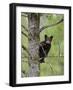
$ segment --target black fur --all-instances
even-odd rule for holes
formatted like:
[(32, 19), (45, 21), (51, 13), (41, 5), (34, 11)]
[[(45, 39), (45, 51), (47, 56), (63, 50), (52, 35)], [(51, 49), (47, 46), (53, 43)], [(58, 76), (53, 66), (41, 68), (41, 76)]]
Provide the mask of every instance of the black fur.
[(45, 35), (45, 40), (40, 43), (39, 50), (40, 62), (40, 63), (44, 63), (44, 59), (48, 54), (50, 50), (51, 46), (51, 43), (53, 36), (47, 37), (49, 36)]

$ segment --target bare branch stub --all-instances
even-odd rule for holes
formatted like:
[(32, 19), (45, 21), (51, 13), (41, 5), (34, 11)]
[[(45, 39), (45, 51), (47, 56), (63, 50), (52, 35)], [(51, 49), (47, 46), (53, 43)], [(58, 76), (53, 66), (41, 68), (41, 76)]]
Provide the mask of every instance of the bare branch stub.
[(28, 38), (28, 35), (22, 31), (21, 33)]
[(23, 45), (22, 44), (22, 48), (26, 51), (28, 52), (28, 49)]
[(24, 28), (24, 30), (28, 32), (28, 29), (23, 25), (20, 26), (23, 28)]
[(63, 17), (61, 20), (53, 24), (44, 26), (42, 28), (41, 27), (39, 31), (41, 32), (42, 31), (47, 28), (55, 26), (58, 24), (59, 24), (64, 21)]

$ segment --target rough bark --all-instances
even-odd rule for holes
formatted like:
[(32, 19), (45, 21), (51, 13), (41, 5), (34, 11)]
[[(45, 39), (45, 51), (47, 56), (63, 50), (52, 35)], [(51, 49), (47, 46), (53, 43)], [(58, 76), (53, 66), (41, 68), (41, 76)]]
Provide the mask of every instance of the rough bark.
[(40, 70), (39, 57), (39, 45), (40, 37), (39, 33), (40, 35), (39, 30), (40, 18), (39, 17), (40, 15), (39, 14), (31, 13), (28, 15), (28, 43), (29, 41), (28, 49), (30, 54), (29, 57), (29, 63), (28, 61), (29, 65), (29, 71), (28, 76), (31, 77), (35, 77), (40, 75)]

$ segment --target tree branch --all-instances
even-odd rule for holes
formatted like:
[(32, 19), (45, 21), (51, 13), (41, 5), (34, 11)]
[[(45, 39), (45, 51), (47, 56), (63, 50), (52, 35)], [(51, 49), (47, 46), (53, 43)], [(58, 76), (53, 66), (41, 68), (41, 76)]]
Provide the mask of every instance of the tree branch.
[(27, 34), (25, 34), (22, 30), (21, 32), (22, 34), (28, 38)]
[(22, 45), (23, 50), (25, 50), (29, 55), (29, 53), (28, 49), (24, 46)]
[(28, 29), (23, 25), (21, 25), (22, 29), (23, 27), (25, 31), (26, 30), (28, 33)]
[(54, 26), (57, 26), (55, 25), (59, 24), (64, 21), (63, 17), (61, 20), (55, 23), (50, 25), (44, 26), (41, 28), (40, 27), (40, 32), (47, 28)]
[(23, 50), (25, 50), (28, 54), (30, 57), (31, 58), (32, 58), (30, 54), (28, 49), (24, 46), (22, 45)]

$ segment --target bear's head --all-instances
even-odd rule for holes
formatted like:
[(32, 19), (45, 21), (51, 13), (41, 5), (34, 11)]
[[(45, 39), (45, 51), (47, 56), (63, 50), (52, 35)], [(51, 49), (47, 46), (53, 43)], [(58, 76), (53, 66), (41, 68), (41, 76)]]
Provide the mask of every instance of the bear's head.
[(45, 43), (47, 44), (51, 44), (53, 37), (54, 36), (47, 37), (49, 36), (45, 35)]

